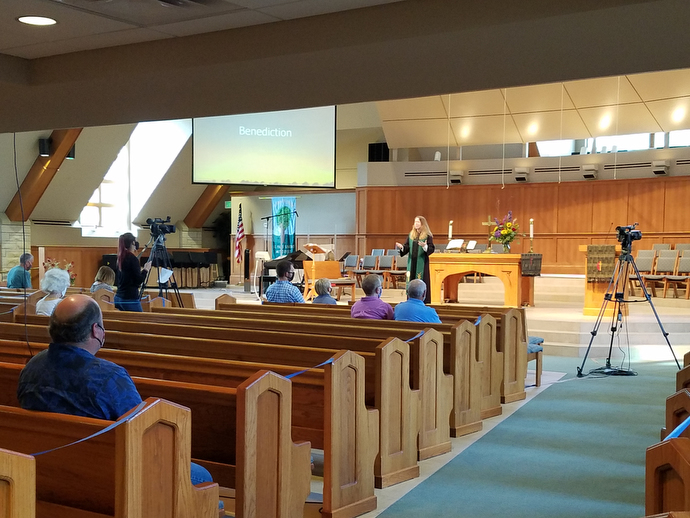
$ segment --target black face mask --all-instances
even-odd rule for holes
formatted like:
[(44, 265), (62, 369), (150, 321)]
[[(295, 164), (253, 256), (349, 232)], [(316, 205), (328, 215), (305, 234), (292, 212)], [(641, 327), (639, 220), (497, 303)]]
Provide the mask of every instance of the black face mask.
[(295, 274), (293, 270), (292, 272), (288, 272), (286, 275), (286, 279), (291, 282), (293, 279)]

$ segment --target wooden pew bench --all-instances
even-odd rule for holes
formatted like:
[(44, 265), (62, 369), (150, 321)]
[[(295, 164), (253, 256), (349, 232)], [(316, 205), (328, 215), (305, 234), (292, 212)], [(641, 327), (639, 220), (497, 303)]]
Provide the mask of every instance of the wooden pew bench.
[[(218, 517), (218, 486), (215, 482), (193, 487), (190, 481), (190, 412), (178, 405), (152, 398), (136, 415), (109, 432), (72, 446), (35, 457), (35, 482), (36, 514), (37, 518), (129, 518), (140, 517), (155, 518)], [(29, 455), (65, 445), (92, 435), (112, 422), (59, 414), (27, 411), (16, 407), (2, 406), (0, 410), (0, 444), (7, 449)]]
[[(236, 388), (222, 387), (155, 379), (133, 376), (133, 380), (142, 398), (164, 398), (191, 409), (191, 455), (194, 461), (208, 469), (216, 482), (222, 486), (236, 489), (237, 498), (244, 503), (236, 508), (237, 517), (252, 515), (249, 510), (258, 507), (265, 509), (261, 516), (301, 516), (310, 487), (310, 447), (308, 443), (292, 444), (290, 427), (291, 393), (291, 381), (266, 371), (259, 371)], [(3, 404), (18, 405), (15, 394), (19, 375), (23, 365), (0, 363), (0, 395)], [(280, 510), (276, 515), (271, 509)], [(257, 470), (262, 474), (257, 479)]]
[(36, 474), (34, 457), (8, 450), (0, 449), (0, 516), (4, 518), (36, 518)]
[[(308, 390), (309, 397), (298, 414), (298, 426), (303, 412), (308, 417), (304, 430), (313, 438), (316, 431), (323, 434), (318, 440), (323, 446), (326, 461), (324, 479), (324, 515), (333, 513), (339, 516), (355, 516), (376, 508), (373, 467), (378, 448), (378, 413), (374, 410), (368, 410), (364, 403), (364, 360), (352, 352), (340, 352), (333, 361), (322, 369), (322, 381)], [(416, 463), (416, 429), (413, 422), (404, 424), (407, 453), (403, 455), (389, 448), (390, 454), (382, 459), (388, 477), (392, 480), (406, 473), (408, 479), (418, 475)], [(171, 377), (183, 370), (189, 371), (190, 358), (149, 354), (139, 369), (146, 373), (150, 366)], [(131, 358), (129, 363), (123, 360), (126, 351), (114, 351), (104, 348), (99, 352), (99, 356), (120, 363), (133, 374), (137, 371)], [(396, 347), (403, 345), (399, 340), (383, 346), (379, 355), (398, 355)], [(220, 376), (218, 372), (227, 367), (221, 361), (198, 358), (214, 364), (219, 382), (228, 381), (230, 376)], [(2, 341), (2, 352), (14, 345), (18, 351), (26, 351), (26, 343)], [(409, 386), (402, 385), (408, 392), (402, 391), (397, 402), (414, 403), (409, 394)], [(204, 377), (205, 383), (211, 383), (213, 373), (197, 370), (195, 375)], [(215, 475), (222, 476), (229, 471), (214, 471), (214, 466), (202, 463)], [(315, 424), (313, 416), (320, 407), (323, 412)], [(145, 392), (141, 387), (142, 380), (134, 378), (140, 392)], [(214, 417), (210, 416), (208, 427), (214, 427)], [(150, 342), (155, 336), (150, 335), (145, 338)], [(417, 408), (413, 403), (406, 408)], [(135, 353), (141, 358), (145, 353)], [(193, 401), (185, 400), (191, 407)], [(351, 460), (354, 451), (356, 460)], [(299, 425), (293, 432), (300, 431)], [(332, 387), (346, 387), (336, 390)], [(391, 397), (389, 392), (383, 397)], [(212, 414), (204, 409), (206, 415)], [(408, 464), (402, 464), (403, 458)], [(401, 438), (400, 431), (396, 437)], [(32, 344), (35, 351), (38, 347)]]
[[(433, 325), (434, 330), (440, 331), (443, 336), (444, 349), (439, 358), (443, 357), (444, 372), (453, 375), (453, 408), (451, 416), (451, 435), (460, 436), (481, 429), (481, 420), (501, 414), (500, 390), (503, 364), (502, 355), (496, 349), (496, 323), (492, 316), (486, 316), (477, 327), (465, 321), (448, 324)], [(308, 319), (298, 314), (284, 315), (280, 312), (263, 312), (263, 306), (238, 305), (237, 311), (192, 310), (169, 308), (156, 308), (148, 320), (165, 322), (173, 315), (216, 318), (216, 321), (194, 321), (199, 325), (265, 330), (278, 328), (308, 334), (315, 332), (345, 337), (367, 337), (395, 336), (403, 340), (409, 340), (429, 325), (422, 323), (379, 320), (353, 319), (344, 315), (338, 316), (336, 311), (332, 317), (324, 315)], [(144, 316), (133, 317), (117, 315), (111, 318), (144, 320)], [(165, 314), (169, 317), (159, 318), (157, 314)]]

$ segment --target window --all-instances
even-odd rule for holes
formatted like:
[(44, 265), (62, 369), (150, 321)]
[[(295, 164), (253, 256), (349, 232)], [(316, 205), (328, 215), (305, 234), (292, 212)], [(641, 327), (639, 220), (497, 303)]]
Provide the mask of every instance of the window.
[(168, 170), (190, 137), (192, 130), (191, 119), (171, 121), (162, 121), (139, 123), (111, 166), (100, 185), (94, 192), (86, 207), (83, 208), (78, 224), (82, 229), (82, 236), (107, 237), (115, 237), (127, 231), (135, 233), (137, 229), (132, 223)]

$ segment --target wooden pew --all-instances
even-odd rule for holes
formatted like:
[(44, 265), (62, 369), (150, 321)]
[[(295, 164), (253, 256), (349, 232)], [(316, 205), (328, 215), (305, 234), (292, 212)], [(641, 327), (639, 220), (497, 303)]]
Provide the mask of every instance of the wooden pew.
[[(190, 481), (190, 411), (174, 404), (151, 398), (138, 413), (109, 432), (72, 446), (35, 457), (35, 472), (36, 516), (56, 518), (96, 518), (113, 517), (182, 518), (191, 517), (218, 518), (218, 484), (210, 483), (194, 487)], [(16, 407), (2, 406), (0, 410), (0, 442), (5, 448), (25, 454), (32, 454), (67, 444), (92, 435), (112, 422), (59, 414), (27, 411)]]
[(661, 442), (647, 449), (646, 454), (645, 487), (645, 515), (651, 515), (673, 511), (690, 511), (690, 438), (681, 437)]
[[(503, 354), (501, 389), (501, 403), (507, 403), (527, 398), (524, 383), (527, 370), (527, 347), (526, 340), (527, 334), (524, 308), (482, 307), (451, 305), (432, 305), (444, 324), (452, 324), (462, 319), (475, 320), (482, 314), (490, 314), (497, 320), (497, 350)], [(349, 307), (341, 305), (333, 306), (306, 304), (271, 304), (261, 306), (262, 310), (278, 315), (290, 314), (296, 316), (309, 315), (309, 319), (313, 321), (322, 321), (338, 316), (345, 318), (349, 317)], [(229, 307), (222, 303), (218, 303), (216, 309), (224, 311), (240, 311), (237, 306)], [(251, 311), (258, 311), (259, 306), (251, 306)]]
[[(488, 314), (476, 327), (465, 321), (453, 324), (434, 325), (434, 329), (442, 331), (444, 343), (444, 370), (453, 376), (454, 387), (453, 392), (454, 401), (451, 419), (451, 435), (457, 437), (481, 429), (481, 419), (500, 415), (502, 411), (500, 390), (503, 370), (502, 354), (496, 350), (496, 321)], [(427, 324), (412, 322), (399, 322), (375, 320), (353, 319), (346, 316), (330, 318), (326, 315), (307, 319), (298, 315), (287, 315), (262, 311), (263, 306), (238, 305), (238, 311), (191, 310), (170, 308), (157, 308), (150, 317), (129, 317), (121, 314), (117, 316), (106, 315), (106, 318), (134, 319), (152, 321), (169, 322), (174, 315), (199, 317), (194, 326), (207, 326), (260, 329), (265, 330), (275, 329), (290, 330), (304, 334), (317, 333), (351, 337), (369, 337), (396, 336), (404, 340), (410, 339), (420, 332)], [(168, 317), (157, 317), (157, 312)], [(185, 323), (183, 318), (176, 323)], [(469, 353), (474, 348), (474, 354)]]
[(36, 474), (34, 457), (7, 450), (0, 449), (0, 518), (35, 518), (36, 496)]
[[(661, 430), (660, 438), (662, 440), (687, 418), (690, 416), (690, 391), (687, 389), (681, 389), (666, 399), (665, 420), (665, 425)], [(687, 430), (685, 435), (690, 437), (690, 430)]]
[[(106, 327), (110, 331), (126, 330), (130, 333), (206, 339), (203, 345), (206, 349), (229, 336), (241, 341), (230, 342), (236, 352), (236, 356), (218, 356), (216, 351), (212, 357), (294, 364), (308, 367), (325, 361), (324, 351), (331, 355), (340, 349), (349, 349), (363, 354), (367, 362), (367, 401), (371, 406), (375, 406), (383, 413), (388, 413), (389, 404), (385, 398), (376, 399), (376, 378), (387, 365), (387, 361), (396, 361), (397, 356), (388, 356), (385, 363), (377, 364), (375, 358), (377, 348), (388, 334), (382, 333), (376, 338), (360, 338), (331, 335), (312, 335), (301, 332), (290, 333), (286, 331), (260, 331), (235, 328), (231, 329), (212, 327), (196, 322), (192, 325), (183, 319), (178, 325), (149, 322), (145, 315), (128, 312), (104, 313)], [(421, 435), (418, 446), (420, 460), (450, 451), (451, 446), (448, 426), (443, 426), (453, 407), (453, 379), (442, 371), (443, 339), (431, 329), (424, 334), (414, 341), (415, 369), (412, 374), (414, 388), (420, 391), (422, 400), (422, 412)], [(255, 340), (265, 344), (285, 345), (300, 347), (275, 351), (273, 355), (263, 354), (260, 360), (251, 356), (245, 343)], [(142, 340), (138, 337), (128, 343), (116, 337), (120, 345), (116, 345), (109, 338), (106, 346), (130, 349), (151, 350), (147, 345), (134, 346), (135, 342)], [(468, 393), (460, 405), (458, 420), (470, 416), (471, 397)], [(407, 411), (400, 414), (396, 412), (395, 428), (398, 434), (408, 420), (415, 426)], [(391, 393), (399, 394), (405, 391), (397, 378), (394, 386), (390, 387)], [(24, 320), (38, 324), (45, 322), (41, 317), (33, 316)], [(304, 357), (306, 348), (311, 348), (318, 356), (309, 353), (306, 361), (300, 361), (300, 354)], [(403, 368), (409, 370), (409, 354), (405, 353)], [(184, 349), (177, 348), (174, 354), (185, 354)], [(158, 348), (152, 352), (164, 352), (168, 349)], [(466, 339), (468, 350), (471, 337)], [(193, 347), (188, 342), (182, 347)], [(327, 343), (329, 350), (322, 348)], [(461, 422), (458, 426), (466, 426)], [(379, 474), (385, 478), (385, 473)]]
[[(251, 509), (258, 507), (265, 510), (260, 516), (302, 516), (310, 485), (310, 443), (293, 444), (291, 440), (291, 385), (289, 380), (267, 371), (259, 371), (239, 385), (237, 389), (232, 388), (154, 379), (134, 376), (133, 381), (143, 398), (161, 397), (185, 406), (190, 409), (194, 418), (191, 422), (191, 452), (193, 460), (207, 468), (221, 486), (236, 488), (238, 498), (244, 503), (236, 508), (237, 516), (253, 516)], [(0, 396), (3, 404), (18, 405), (15, 394), (19, 375), (22, 365), (0, 363)], [(236, 474), (236, 466), (238, 473), (245, 473), (245, 477)]]
[[(376, 508), (373, 480), (369, 486), (369, 479), (351, 471), (346, 463), (354, 453), (366, 467), (368, 461), (372, 480), (374, 461), (377, 453), (378, 428), (376, 434), (370, 434), (370, 426), (364, 427), (361, 423), (375, 421), (378, 427), (378, 413), (374, 410), (368, 410), (353, 391), (364, 391), (363, 375), (364, 363), (361, 357), (353, 353), (341, 351), (331, 362), (340, 369), (333, 372), (324, 367), (321, 381), (316, 397), (312, 386), (300, 413), (306, 413), (306, 426), (313, 429), (305, 429), (313, 437), (315, 424), (312, 417), (320, 407), (324, 412), (320, 415), (321, 437), (318, 442), (323, 444), (325, 458), (332, 459), (330, 466), (326, 462), (324, 478), (332, 484), (324, 488), (324, 503), (328, 499), (329, 505), (339, 505), (345, 509), (323, 507), (325, 514), (334, 513), (340, 516), (355, 516)], [(205, 383), (211, 383), (214, 375), (225, 381), (232, 379), (230, 375), (220, 375), (228, 366), (221, 361), (204, 359), (208, 363), (215, 363), (216, 372), (201, 370), (199, 358), (172, 357), (130, 352), (129, 356), (147, 356), (146, 361), (140, 364), (138, 368), (145, 372), (150, 368), (170, 376), (184, 371), (203, 378)], [(384, 459), (384, 467), (390, 472), (386, 474), (393, 481), (405, 471), (399, 467), (401, 454), (388, 448), (390, 460)], [(125, 352), (102, 349), (98, 355), (121, 364), (133, 373), (137, 372), (131, 357), (129, 365), (124, 359)], [(195, 450), (196, 457), (217, 477), (231, 476), (230, 472), (203, 462), (203, 457), (209, 457), (208, 446), (202, 445), (203, 449), (201, 453)], [(345, 430), (352, 419), (359, 423), (351, 435), (338, 435), (334, 440), (329, 437), (329, 430)], [(395, 354), (395, 346), (401, 343), (396, 340), (389, 344), (382, 344), (380, 352), (382, 356)], [(416, 449), (412, 449), (413, 464), (406, 467), (409, 479), (418, 473), (416, 463)], [(19, 352), (26, 351), (24, 343), (3, 341), (1, 350), (5, 351), (12, 343)], [(213, 427), (219, 412), (202, 411), (209, 416), (208, 426)], [(327, 396), (330, 387), (347, 381), (346, 388), (333, 391), (330, 400)], [(342, 370), (349, 372), (347, 380), (331, 379)], [(134, 377), (139, 392), (144, 393), (149, 389), (142, 388), (142, 381)], [(349, 413), (340, 413), (338, 407), (345, 404), (350, 405)], [(207, 405), (204, 399), (198, 399), (199, 405)], [(328, 423), (338, 423), (329, 429)], [(194, 401), (184, 400), (192, 406)], [(416, 430), (414, 423), (407, 423)], [(174, 390), (169, 385), (165, 390)], [(299, 427), (292, 431), (301, 431)], [(36, 351), (38, 344), (33, 344)], [(164, 394), (172, 396), (168, 391)], [(398, 400), (406, 396), (400, 395)]]

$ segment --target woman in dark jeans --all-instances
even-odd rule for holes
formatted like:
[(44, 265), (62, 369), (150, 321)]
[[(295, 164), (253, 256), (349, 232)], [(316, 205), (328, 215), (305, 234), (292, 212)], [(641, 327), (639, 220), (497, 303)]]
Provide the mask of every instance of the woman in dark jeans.
[(129, 233), (125, 233), (119, 237), (117, 264), (119, 272), (117, 283), (118, 290), (114, 298), (115, 308), (122, 311), (129, 311), (142, 312), (139, 289), (151, 267), (151, 263), (147, 262), (142, 269), (135, 253), (139, 246), (139, 244), (133, 234)]

